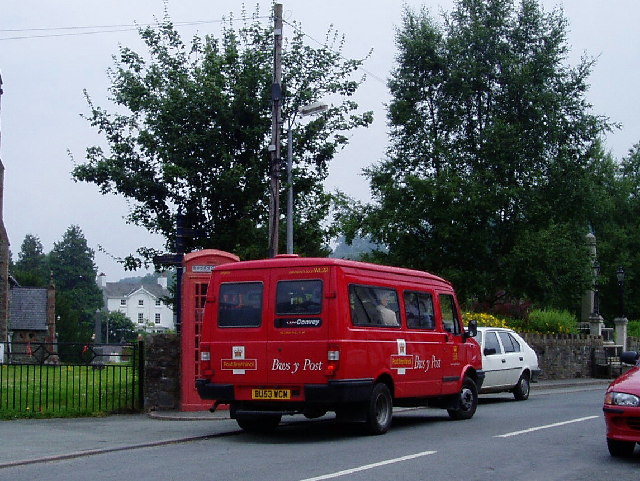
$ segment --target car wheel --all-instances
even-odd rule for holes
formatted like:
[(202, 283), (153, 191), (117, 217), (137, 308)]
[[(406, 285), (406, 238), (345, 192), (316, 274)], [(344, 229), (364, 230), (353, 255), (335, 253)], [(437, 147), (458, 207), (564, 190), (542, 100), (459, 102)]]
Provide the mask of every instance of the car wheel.
[(516, 400), (520, 401), (528, 399), (530, 392), (530, 381), (528, 373), (523, 373), (519, 379), (518, 382), (513, 390), (513, 395)]
[(608, 449), (611, 455), (615, 457), (628, 457), (632, 456), (635, 448), (635, 442), (631, 441), (620, 441), (607, 438), (607, 443)]
[(470, 377), (465, 377), (463, 381), (462, 386), (456, 401), (457, 406), (455, 408), (447, 410), (450, 417), (455, 420), (459, 420), (470, 419), (474, 414), (477, 408), (478, 400), (478, 396), (476, 383)]
[(252, 433), (268, 434), (274, 431), (281, 421), (281, 415), (238, 415), (236, 418), (237, 423), (244, 431)]
[(366, 418), (366, 429), (368, 434), (377, 435), (386, 433), (390, 427), (392, 419), (392, 410), (393, 406), (391, 394), (386, 384), (379, 383), (374, 386), (370, 400), (367, 405)]

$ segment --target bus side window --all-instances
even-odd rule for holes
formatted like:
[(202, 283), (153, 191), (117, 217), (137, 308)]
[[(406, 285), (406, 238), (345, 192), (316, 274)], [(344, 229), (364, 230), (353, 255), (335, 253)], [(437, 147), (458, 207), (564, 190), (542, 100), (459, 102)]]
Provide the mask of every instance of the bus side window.
[(422, 292), (414, 292), (408, 291), (404, 293), (405, 312), (407, 321), (407, 327), (417, 329), (434, 329), (435, 325), (434, 320), (433, 302), (431, 294)]
[(456, 335), (460, 334), (460, 325), (453, 296), (448, 294), (440, 294), (439, 297), (440, 310), (443, 327), (446, 331)]
[(393, 289), (384, 287), (349, 284), (349, 296), (352, 324), (358, 326), (383, 327), (400, 327), (399, 310), (397, 292)]

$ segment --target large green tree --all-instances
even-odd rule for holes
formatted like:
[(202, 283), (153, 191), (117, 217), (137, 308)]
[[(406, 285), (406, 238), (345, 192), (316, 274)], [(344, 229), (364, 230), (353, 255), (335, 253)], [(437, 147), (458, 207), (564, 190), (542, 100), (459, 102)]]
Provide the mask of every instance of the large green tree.
[(625, 272), (624, 290), (625, 294), (625, 315), (631, 319), (640, 319), (640, 299), (637, 294), (640, 290), (640, 142), (631, 148), (626, 156), (618, 163), (610, 161), (608, 180), (600, 186), (601, 192), (599, 198), (600, 214), (594, 221), (594, 229), (597, 241), (598, 259), (601, 269), (599, 285), (602, 315), (609, 321), (619, 315), (619, 288), (616, 276), (617, 268), (622, 267)]
[(606, 119), (593, 115), (584, 95), (593, 60), (585, 58), (575, 67), (567, 66), (566, 21), (561, 11), (545, 12), (537, 0), (459, 0), (441, 25), (424, 10), (405, 10), (402, 24), (397, 33), (397, 64), (388, 83), (392, 96), (389, 106), (390, 145), (386, 159), (368, 169), (374, 204), (352, 207), (345, 201), (340, 215), (348, 236), (367, 235), (390, 249), (376, 257), (387, 262), (430, 270), (452, 279), (465, 298), (493, 302), (499, 297), (515, 296), (558, 307), (574, 307), (589, 282), (589, 257), (584, 245), (596, 199), (602, 153), (598, 139), (609, 126)]
[[(88, 120), (105, 138), (109, 149), (96, 146), (87, 149), (86, 162), (75, 165), (73, 176), (76, 180), (95, 183), (103, 194), (118, 193), (130, 200), (131, 209), (128, 220), (167, 237), (167, 249), (174, 249), (175, 215), (179, 210), (184, 214), (186, 227), (203, 231), (205, 235), (188, 243), (188, 249), (213, 247), (233, 252), (244, 258), (264, 257), (267, 250), (271, 119), (273, 71), (273, 24), (260, 21), (260, 12), (256, 11), (252, 18), (241, 20), (238, 28), (232, 18), (224, 23), (220, 38), (195, 36), (189, 44), (184, 43), (167, 16), (158, 27), (141, 29), (140, 34), (148, 50), (146, 56), (122, 46), (110, 73), (112, 102), (117, 106), (110, 112), (96, 105), (87, 97), (91, 110)], [(294, 180), (296, 200), (297, 252), (309, 255), (326, 253), (330, 233), (323, 223), (329, 211), (330, 195), (323, 190), (322, 181), (326, 178), (328, 166), (336, 151), (347, 143), (346, 131), (371, 123), (371, 113), (357, 114), (357, 106), (350, 98), (364, 79), (353, 77), (362, 60), (344, 60), (341, 51), (344, 39), (330, 31), (325, 45), (315, 48), (305, 44), (305, 36), (298, 26), (287, 23), (285, 30), (293, 32), (284, 45), (282, 60), (283, 126), (295, 126), (299, 107), (323, 99), (335, 101), (326, 112), (295, 128)]]
[(49, 256), (51, 269), (56, 289), (56, 303), (57, 329), (60, 342), (88, 342), (94, 330), (96, 311), (103, 307), (103, 296), (96, 283), (97, 270), (94, 261), (94, 251), (89, 248), (83, 233), (78, 226), (72, 225), (65, 232), (61, 241), (54, 243), (54, 247)]
[(32, 234), (27, 234), (22, 243), (17, 262), (12, 267), (11, 273), (21, 285), (33, 287), (46, 287), (50, 281), (50, 277), (47, 257), (45, 253), (41, 242), (39, 238)]

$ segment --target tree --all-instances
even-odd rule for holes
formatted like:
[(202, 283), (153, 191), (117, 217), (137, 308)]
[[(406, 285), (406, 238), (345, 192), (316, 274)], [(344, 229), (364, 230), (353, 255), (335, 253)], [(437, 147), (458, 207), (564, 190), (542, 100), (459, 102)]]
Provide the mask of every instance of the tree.
[(106, 318), (102, 322), (102, 339), (104, 343), (111, 342), (109, 343), (119, 342), (123, 340), (126, 342), (132, 342), (136, 340), (138, 333), (137, 333), (135, 324), (123, 313), (118, 311), (112, 311), (107, 314)]
[(38, 287), (44, 287), (48, 286), (50, 279), (47, 257), (44, 252), (40, 239), (36, 236), (28, 233), (21, 244), (21, 249), (18, 255), (18, 261), (13, 265), (12, 273), (18, 282), (23, 286)]
[(597, 240), (598, 259), (601, 269), (599, 284), (601, 312), (607, 321), (619, 316), (619, 288), (615, 271), (622, 266), (625, 272), (624, 288), (625, 294), (625, 315), (630, 319), (640, 319), (640, 300), (637, 295), (640, 290), (640, 142), (631, 148), (626, 156), (618, 164), (610, 159), (608, 182), (602, 184), (599, 200), (600, 211), (593, 224)]
[[(186, 226), (206, 232), (206, 236), (191, 240), (188, 249), (213, 247), (233, 252), (244, 258), (263, 257), (267, 249), (272, 78), (272, 27), (261, 23), (258, 10), (236, 30), (232, 17), (225, 24), (220, 38), (195, 36), (189, 45), (184, 44), (167, 16), (159, 27), (141, 29), (140, 34), (149, 50), (150, 60), (126, 47), (121, 47), (114, 68), (110, 70), (111, 100), (118, 106), (116, 114), (96, 106), (86, 93), (91, 112), (87, 119), (106, 139), (109, 151), (96, 146), (87, 149), (86, 162), (74, 166), (73, 176), (76, 180), (95, 183), (103, 194), (118, 193), (129, 199), (132, 206), (128, 220), (167, 237), (167, 249), (174, 250), (175, 214), (181, 211), (186, 217)], [(295, 221), (305, 240), (296, 247), (304, 254), (324, 254), (331, 231), (322, 225), (329, 211), (330, 197), (322, 188), (329, 163), (336, 151), (347, 143), (346, 130), (371, 123), (372, 113), (356, 114), (357, 104), (349, 100), (363, 80), (351, 78), (363, 60), (344, 60), (341, 53), (343, 39), (331, 30), (323, 47), (313, 48), (303, 44), (304, 35), (299, 28), (283, 50), (283, 118), (285, 125), (292, 125), (299, 107), (330, 96), (338, 102), (321, 115), (295, 130), (296, 150), (294, 176), (297, 211)]]
[(80, 228), (73, 224), (67, 229), (61, 241), (54, 243), (54, 247), (49, 256), (52, 274), (56, 289), (56, 314), (59, 320), (57, 326), (59, 340), (63, 342), (88, 342), (94, 329), (96, 311), (103, 306), (103, 299), (102, 294), (95, 281), (97, 272), (94, 262), (94, 251), (88, 247), (87, 242)]
[(560, 12), (545, 13), (536, 0), (499, 0), (459, 0), (441, 27), (425, 11), (406, 10), (397, 34), (398, 64), (388, 83), (392, 96), (388, 112), (391, 140), (386, 159), (367, 170), (375, 204), (350, 206), (351, 202), (343, 200), (340, 218), (348, 237), (371, 234), (372, 241), (387, 245), (390, 251), (377, 257), (386, 262), (431, 270), (452, 280), (465, 299), (494, 302), (501, 296), (520, 296), (556, 307), (573, 309), (590, 280), (590, 261), (583, 242), (591, 221), (602, 162), (607, 162), (600, 149), (599, 137), (611, 127), (606, 119), (592, 114), (584, 96), (593, 60), (584, 58), (576, 68), (566, 67), (566, 21)]

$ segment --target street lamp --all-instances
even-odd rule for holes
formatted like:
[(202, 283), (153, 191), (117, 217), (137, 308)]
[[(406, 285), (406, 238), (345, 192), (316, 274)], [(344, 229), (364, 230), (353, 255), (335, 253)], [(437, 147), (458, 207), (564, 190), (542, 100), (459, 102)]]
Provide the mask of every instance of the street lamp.
[[(286, 254), (293, 254), (293, 185), (292, 174), (293, 152), (293, 122), (290, 122), (288, 132), (288, 146), (287, 169), (287, 180), (288, 184), (287, 203), (286, 230)], [(317, 102), (299, 108), (297, 112), (302, 117), (322, 113), (328, 109), (327, 103)]]
[(621, 265), (616, 271), (616, 275), (618, 283), (619, 291), (619, 318), (624, 318), (624, 282), (625, 274), (624, 270)]

